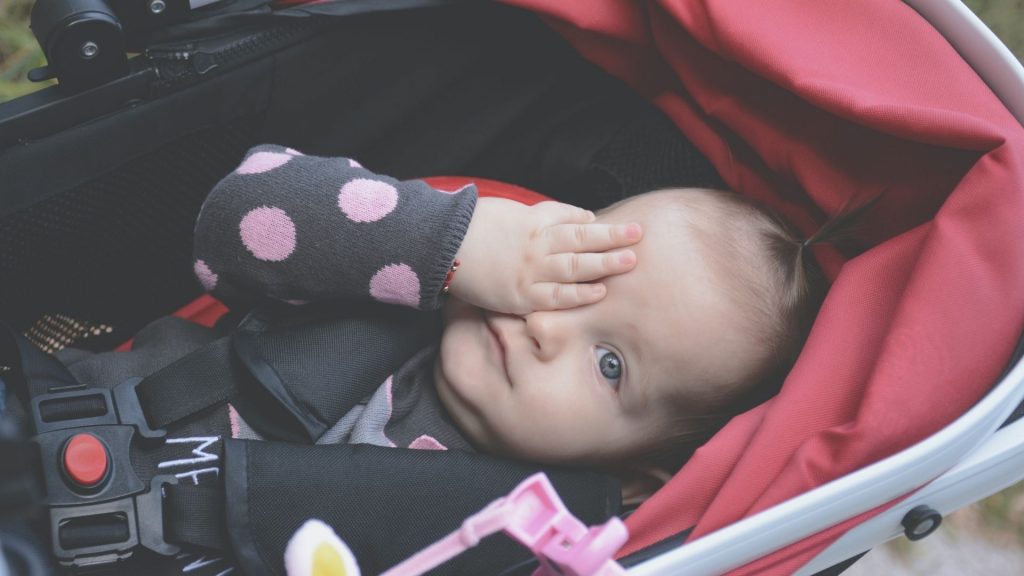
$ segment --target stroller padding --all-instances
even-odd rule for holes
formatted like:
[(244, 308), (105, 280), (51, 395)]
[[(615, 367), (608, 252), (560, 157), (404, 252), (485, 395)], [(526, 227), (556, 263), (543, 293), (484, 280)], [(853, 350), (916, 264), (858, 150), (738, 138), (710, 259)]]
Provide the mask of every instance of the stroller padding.
[[(816, 252), (836, 280), (799, 361), (776, 399), (735, 419), (694, 457), (677, 476), (627, 520), (632, 536), (627, 555), (696, 523), (694, 539), (904, 448), (951, 422), (981, 397), (1003, 372), (1024, 326), (1024, 246), (1018, 241), (1024, 202), (1020, 189), (1024, 173), (1024, 134), (1018, 123), (940, 34), (904, 3), (875, 0), (846, 5), (810, 2), (602, 2), (600, 7), (525, 0), (508, 2), (537, 10), (581, 52), (658, 104), (712, 161), (730, 187), (771, 204), (808, 235), (843, 206), (881, 195), (866, 224), (856, 231), (854, 249)], [(844, 530), (841, 525), (747, 566), (739, 572), (792, 572)]]
[[(377, 574), (433, 542), (431, 536), (455, 530), (466, 517), (488, 505), (495, 495), (508, 491), (535, 470), (530, 466), (475, 453), (393, 449), (364, 445), (332, 446), (300, 446), (270, 442), (232, 441), (225, 443), (228, 520), (233, 549), (246, 574), (283, 573), (283, 555), (288, 539), (305, 520), (316, 517), (332, 525), (351, 548), (359, 551), (360, 567), (366, 574)], [(603, 522), (618, 509), (619, 483), (597, 473), (546, 471), (569, 508), (588, 525)], [(455, 558), (443, 567), (446, 574), (494, 574), (493, 558), (502, 557), (509, 566), (530, 560), (530, 552), (504, 536), (485, 539), (474, 553)], [(459, 480), (470, 477), (489, 487), (489, 494), (474, 494)], [(387, 535), (379, 533), (382, 525), (392, 528)], [(238, 479), (247, 479), (247, 484), (230, 484)]]

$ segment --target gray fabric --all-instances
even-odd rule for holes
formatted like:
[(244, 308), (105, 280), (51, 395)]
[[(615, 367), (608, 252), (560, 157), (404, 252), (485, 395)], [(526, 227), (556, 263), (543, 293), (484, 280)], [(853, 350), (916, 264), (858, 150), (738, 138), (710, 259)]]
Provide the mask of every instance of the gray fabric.
[(352, 431), (366, 407), (363, 403), (351, 409), (348, 413), (318, 439), (316, 444), (331, 444), (348, 443)]
[[(398, 446), (429, 448), (436, 442), (447, 449), (472, 450), (471, 446), (451, 420), (437, 394), (433, 376), (433, 370), (437, 352), (435, 346), (423, 350), (415, 356), (398, 371), (393, 378), (391, 416), (385, 427), (385, 436)], [(426, 445), (417, 444), (417, 440), (426, 441)]]
[[(439, 192), (420, 180), (400, 181), (368, 171), (349, 159), (306, 156), (282, 147), (266, 145), (253, 148), (241, 166), (216, 184), (202, 207), (195, 227), (196, 272), (205, 287), (227, 302), (240, 293), (262, 295), (288, 302), (333, 299), (375, 299), (426, 310), (438, 309), (442, 303), (442, 284), (468, 227), (477, 199), (474, 185), (455, 193)], [(387, 270), (405, 280), (411, 270), (416, 282), (407, 292), (401, 282), (382, 282), (378, 274)], [(380, 289), (386, 286), (399, 292), (381, 297)]]
[(65, 364), (79, 382), (92, 386), (110, 388), (131, 377), (144, 376), (151, 374), (199, 348), (214, 341), (217, 337), (214, 331), (184, 319), (170, 316), (157, 319), (142, 329), (133, 340), (130, 352), (113, 352), (95, 353), (69, 348), (56, 352), (56, 357)]
[(387, 447), (396, 447), (386, 436), (384, 429), (391, 415), (391, 401), (393, 376), (388, 378), (376, 392), (364, 408), (355, 422), (348, 442), (355, 444), (369, 444)]
[(436, 356), (436, 349), (432, 347), (423, 350), (412, 358), (380, 386), (368, 401), (353, 408), (318, 440), (317, 444), (343, 443), (366, 444), (388, 447), (471, 450), (471, 446), (449, 419), (436, 393), (433, 383), (433, 363)]

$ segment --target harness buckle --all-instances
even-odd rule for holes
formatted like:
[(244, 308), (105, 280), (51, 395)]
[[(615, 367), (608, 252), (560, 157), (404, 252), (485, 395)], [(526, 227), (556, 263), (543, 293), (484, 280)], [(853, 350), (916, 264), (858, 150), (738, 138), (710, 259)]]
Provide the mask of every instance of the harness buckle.
[(164, 538), (163, 486), (178, 483), (174, 475), (157, 475), (146, 485), (132, 467), (130, 451), (133, 441), (150, 442), (165, 437), (165, 431), (150, 429), (135, 390), (141, 378), (131, 378), (110, 390), (102, 388), (81, 388), (38, 395), (31, 400), (31, 412), (36, 433), (33, 440), (39, 448), (50, 516), (50, 529), (53, 553), (62, 566), (80, 568), (110, 564), (130, 557), (138, 545), (163, 555), (174, 555), (181, 549)]

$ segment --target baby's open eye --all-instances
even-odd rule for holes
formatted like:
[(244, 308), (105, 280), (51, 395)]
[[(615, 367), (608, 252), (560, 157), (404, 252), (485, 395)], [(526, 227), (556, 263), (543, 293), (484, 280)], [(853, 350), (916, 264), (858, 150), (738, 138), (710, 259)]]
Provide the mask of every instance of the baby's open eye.
[(622, 361), (616, 353), (605, 348), (598, 346), (595, 349), (595, 356), (597, 360), (599, 371), (603, 377), (613, 383), (617, 387), (619, 381), (622, 375)]

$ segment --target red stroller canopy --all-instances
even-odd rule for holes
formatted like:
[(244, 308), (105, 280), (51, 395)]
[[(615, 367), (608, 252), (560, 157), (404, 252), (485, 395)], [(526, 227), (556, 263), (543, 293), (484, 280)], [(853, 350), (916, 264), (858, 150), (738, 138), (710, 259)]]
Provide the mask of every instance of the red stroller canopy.
[[(772, 205), (807, 235), (844, 206), (880, 196), (867, 224), (854, 235), (865, 251), (848, 260), (831, 248), (816, 253), (835, 282), (800, 358), (777, 398), (731, 421), (662, 489), (627, 520), (632, 538), (622, 554), (634, 552), (693, 525), (695, 539), (894, 453), (930, 435), (962, 414), (989, 390), (1007, 364), (1024, 324), (1024, 243), (1020, 242), (1024, 205), (1024, 130), (940, 33), (902, 1), (882, 0), (851, 2), (715, 0), (557, 2), (553, 0), (505, 0), (539, 13), (583, 54), (657, 104), (711, 160), (731, 188)], [(741, 568), (738, 573), (792, 573), (851, 526), (847, 522)]]

